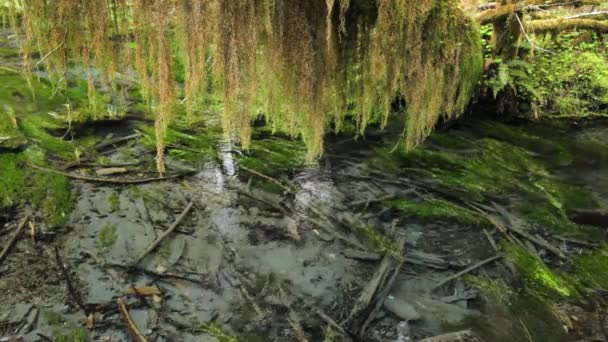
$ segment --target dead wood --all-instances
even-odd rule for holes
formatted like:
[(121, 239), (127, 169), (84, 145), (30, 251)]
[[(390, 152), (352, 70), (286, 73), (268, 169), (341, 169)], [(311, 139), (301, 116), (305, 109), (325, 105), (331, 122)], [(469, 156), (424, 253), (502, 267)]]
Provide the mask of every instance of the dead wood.
[(95, 150), (99, 151), (103, 149), (114, 145), (141, 137), (143, 135), (140, 133), (135, 133), (130, 135), (116, 138), (101, 142), (95, 146)]
[(158, 286), (136, 286), (132, 285), (127, 289), (126, 293), (129, 294), (135, 294), (139, 296), (158, 296), (162, 295), (162, 293)]
[(84, 176), (43, 167), (32, 164), (26, 164), (29, 166), (38, 170), (58, 174), (73, 179), (85, 181), (89, 182), (111, 184), (141, 184), (154, 182), (161, 181), (172, 180), (180, 178), (191, 173), (186, 173), (172, 176), (162, 177), (158, 177), (139, 179), (125, 179), (125, 180), (113, 178), (99, 178)]
[(247, 172), (260, 178), (262, 178), (275, 184), (284, 190), (289, 193), (293, 193), (295, 191), (292, 187), (287, 186), (280, 181), (274, 178), (264, 174), (252, 169), (246, 167), (242, 165), (239, 165), (239, 168)]
[[(394, 261), (393, 269), (392, 273), (386, 282), (384, 283), (382, 288), (376, 296), (374, 300), (375, 304), (358, 330), (357, 333), (358, 336), (363, 336), (366, 330), (369, 325), (377, 316), (383, 306), (391, 291), (395, 281), (400, 272), (405, 260), (402, 256), (401, 260)], [(400, 236), (397, 240), (401, 255), (403, 256), (403, 251), (405, 244), (406, 240), (404, 236)]]
[(56, 245), (54, 249), (56, 262), (61, 272), (67, 287), (69, 295), (72, 299), (84, 313), (88, 317), (90, 313), (89, 308), (85, 305), (80, 296), (79, 292), (77, 292), (70, 277), (69, 273), (62, 260), (59, 251), (59, 249)]
[(135, 341), (140, 342), (147, 342), (147, 338), (141, 333), (133, 321), (130, 316), (127, 308), (125, 304), (120, 297), (117, 301), (120, 312), (126, 324), (128, 329), (132, 336)]
[(26, 226), (26, 224), (29, 218), (29, 215), (26, 215), (19, 224), (15, 232), (11, 237), (7, 244), (4, 248), (0, 254), (0, 263), (1, 263), (8, 253), (19, 237)]
[(497, 255), (483, 260), (475, 264), (474, 264), (455, 274), (446, 278), (440, 282), (431, 289), (431, 291), (433, 291), (441, 287), (447, 283), (475, 270), (485, 265), (502, 257), (501, 255)]
[(164, 240), (168, 236), (177, 228), (192, 208), (194, 204), (194, 201), (190, 201), (190, 202), (183, 211), (177, 218), (171, 226), (170, 228), (165, 231), (145, 250), (130, 266), (136, 266)]
[[(403, 264), (404, 258), (397, 260), (393, 257), (387, 254), (383, 258), (371, 279), (364, 288), (355, 303), (347, 319), (350, 323), (357, 335), (361, 336), (364, 332), (366, 327), (373, 319), (386, 298)], [(403, 255), (403, 251), (406, 239), (404, 235), (399, 235), (397, 239), (397, 244), (400, 250), (400, 254)]]
[(107, 167), (109, 168), (104, 168), (95, 170), (95, 173), (99, 176), (105, 176), (128, 173), (130, 171), (126, 168), (122, 167)]

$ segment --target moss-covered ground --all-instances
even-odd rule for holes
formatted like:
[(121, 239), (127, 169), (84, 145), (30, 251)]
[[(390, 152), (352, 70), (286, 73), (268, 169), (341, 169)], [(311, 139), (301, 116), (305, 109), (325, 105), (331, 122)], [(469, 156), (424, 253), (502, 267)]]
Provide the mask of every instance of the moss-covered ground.
[(0, 145), (0, 206), (0, 210), (20, 205), (31, 205), (49, 226), (61, 226), (67, 220), (73, 204), (68, 178), (57, 174), (52, 174), (33, 169), (30, 164), (45, 166), (49, 158), (72, 161), (78, 158), (80, 150), (92, 142), (71, 141), (64, 138), (70, 126), (58, 113), (66, 112), (67, 104), (78, 103), (86, 97), (79, 89), (71, 89), (66, 92), (56, 92), (52, 85), (43, 79), (33, 79), (30, 83), (20, 74), (8, 69), (0, 69)]
[[(595, 251), (574, 255), (558, 267), (515, 243), (503, 242), (499, 246), (508, 264), (513, 265), (515, 276), (468, 276), (467, 282), (484, 293), (484, 319), (469, 323), (488, 340), (497, 341), (565, 341), (570, 340), (563, 327), (569, 324), (557, 307), (562, 304), (588, 301), (595, 292), (608, 290), (608, 249), (605, 244), (606, 232), (603, 228), (580, 225), (570, 220), (568, 213), (574, 209), (605, 210), (607, 205), (601, 195), (570, 176), (584, 170), (602, 172), (608, 151), (607, 144), (572, 134), (572, 129), (560, 123), (519, 126), (503, 124), (477, 117), (466, 119), (452, 131), (432, 134), (424, 145), (414, 151), (393, 150), (394, 142), (378, 148), (371, 164), (381, 170), (389, 171), (409, 180), (423, 192), (423, 196), (409, 196), (385, 201), (402, 220), (425, 223), (441, 221), (474, 229), (484, 228), (490, 230), (496, 227), (470, 205), (505, 209), (498, 216), (505, 215), (531, 234), (540, 234), (548, 238), (559, 237), (599, 242), (601, 247)], [(559, 240), (551, 240), (557, 246), (561, 246)]]

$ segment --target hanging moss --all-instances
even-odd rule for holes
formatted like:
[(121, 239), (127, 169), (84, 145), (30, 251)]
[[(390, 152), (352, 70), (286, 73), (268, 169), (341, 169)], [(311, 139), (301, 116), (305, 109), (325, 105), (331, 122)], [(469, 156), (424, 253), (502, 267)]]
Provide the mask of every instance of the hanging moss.
[[(460, 10), (460, 1), (424, 1), (312, 0), (182, 1), (158, 0), (114, 1), (111, 6), (104, 0), (85, 1), (62, 0), (57, 2), (29, 2), (18, 8), (22, 13), (26, 39), (23, 49), (27, 73), (33, 73), (32, 53), (37, 52), (47, 57), (42, 64), (50, 71), (52, 83), (64, 89), (68, 67), (73, 63), (83, 65), (88, 75), (89, 99), (97, 97), (96, 82), (104, 83), (111, 89), (119, 89), (116, 74), (134, 65), (138, 74), (141, 92), (150, 104), (156, 119), (157, 166), (162, 171), (167, 126), (181, 96), (187, 113), (193, 113), (209, 89), (209, 82), (219, 84), (223, 94), (223, 126), (227, 137), (238, 137), (245, 150), (250, 146), (251, 120), (262, 114), (275, 129), (302, 138), (307, 147), (307, 161), (313, 161), (323, 152), (323, 136), (332, 122), (339, 129), (346, 114), (355, 117), (360, 131), (374, 121), (385, 124), (393, 111), (392, 102), (399, 97), (407, 104), (402, 114), (406, 124), (404, 147), (411, 148), (427, 137), (440, 116), (454, 117), (462, 113), (481, 76), (482, 58), (476, 25)], [(18, 9), (11, 0), (11, 14)], [(179, 89), (176, 82), (184, 82), (183, 90)]]

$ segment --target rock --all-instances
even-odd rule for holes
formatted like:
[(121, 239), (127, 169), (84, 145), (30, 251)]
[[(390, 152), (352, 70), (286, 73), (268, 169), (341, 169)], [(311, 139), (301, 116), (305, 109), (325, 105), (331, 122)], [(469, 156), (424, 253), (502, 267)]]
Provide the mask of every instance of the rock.
[(389, 311), (401, 319), (407, 321), (413, 321), (418, 320), (422, 318), (414, 306), (406, 302), (402, 299), (393, 295), (389, 295), (384, 303), (384, 307)]

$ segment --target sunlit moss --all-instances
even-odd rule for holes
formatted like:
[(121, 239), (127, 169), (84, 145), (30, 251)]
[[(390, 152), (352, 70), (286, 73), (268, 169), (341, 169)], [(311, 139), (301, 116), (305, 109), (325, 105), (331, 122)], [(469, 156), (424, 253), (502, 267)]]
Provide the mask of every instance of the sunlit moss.
[(608, 290), (608, 246), (604, 245), (602, 248), (592, 253), (581, 255), (575, 258), (576, 269), (573, 276), (577, 281), (581, 282), (581, 285), (594, 289)]
[(242, 341), (238, 337), (231, 334), (226, 331), (220, 326), (214, 323), (210, 322), (206, 322), (201, 325), (201, 330), (206, 333), (216, 338), (220, 342), (237, 342)]
[(525, 278), (528, 285), (537, 293), (541, 295), (565, 297), (573, 297), (579, 294), (573, 285), (560, 275), (552, 271), (542, 260), (537, 257), (532, 255), (526, 250), (514, 244), (504, 244), (506, 254)]
[(40, 210), (43, 215), (43, 219), (51, 226), (59, 226), (67, 222), (69, 215), (73, 208), (73, 200), (69, 180), (64, 176), (56, 174), (36, 171), (32, 175), (30, 180), (31, 184), (28, 188), (32, 203)]
[(442, 220), (450, 222), (456, 222), (461, 224), (477, 226), (487, 225), (486, 221), (473, 212), (455, 204), (444, 200), (435, 199), (420, 201), (403, 200), (399, 199), (390, 201), (390, 205), (397, 209), (407, 217), (413, 217), (425, 221), (431, 221)]

